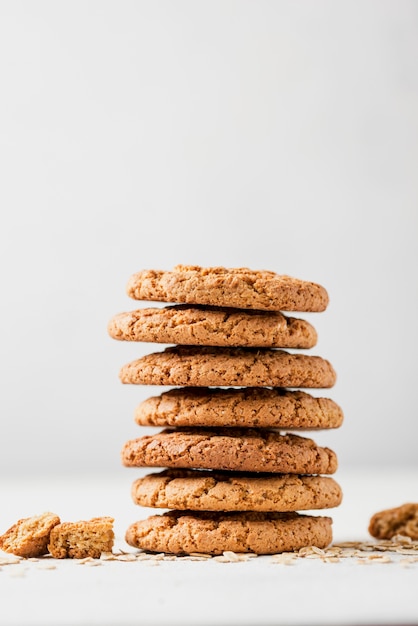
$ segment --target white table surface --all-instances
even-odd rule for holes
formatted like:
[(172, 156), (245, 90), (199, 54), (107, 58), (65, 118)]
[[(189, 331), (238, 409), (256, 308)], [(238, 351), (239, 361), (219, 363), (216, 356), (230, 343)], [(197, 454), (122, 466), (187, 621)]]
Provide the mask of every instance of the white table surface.
[[(404, 567), (395, 555), (390, 563), (372, 563), (363, 566), (354, 558), (328, 563), (311, 559), (300, 559), (293, 565), (276, 564), (271, 557), (260, 557), (241, 563), (174, 561), (103, 562), (97, 567), (83, 566), (72, 560), (53, 560), (54, 569), (45, 569), (46, 561), (36, 562), (22, 561), (18, 564), (0, 567), (0, 626), (139, 625), (280, 625), (395, 625), (418, 624), (418, 562)], [(31, 476), (9, 479), (2, 477), (0, 485), (0, 533), (4, 531), (18, 519), (50, 510), (57, 513), (64, 522), (103, 515), (115, 517), (115, 550), (133, 551), (122, 539), (127, 526), (137, 519), (154, 514), (154, 510), (137, 507), (130, 500), (130, 485), (140, 472), (124, 469), (111, 476), (36, 477)], [(410, 501), (418, 501), (418, 469), (379, 470), (366, 468), (354, 471), (340, 470), (336, 476), (344, 491), (344, 500), (341, 506), (326, 513), (334, 518), (334, 542), (371, 540), (367, 530), (369, 519), (374, 512)]]

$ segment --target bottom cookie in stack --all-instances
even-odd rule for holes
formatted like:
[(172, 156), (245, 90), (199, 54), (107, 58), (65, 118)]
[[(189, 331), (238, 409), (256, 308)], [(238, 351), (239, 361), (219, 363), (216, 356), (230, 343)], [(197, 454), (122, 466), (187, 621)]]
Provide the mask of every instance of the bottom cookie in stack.
[(332, 518), (302, 515), (295, 513), (226, 512), (222, 513), (209, 512), (170, 511), (162, 515), (153, 516), (143, 521), (136, 522), (129, 527), (126, 534), (126, 542), (135, 547), (154, 552), (167, 552), (177, 554), (204, 553), (216, 556), (229, 551), (239, 553), (251, 553), (263, 555), (297, 550), (306, 546), (316, 546), (323, 549), (332, 542)]
[(332, 474), (337, 468), (336, 455), (331, 449), (318, 447), (312, 439), (265, 429), (215, 428), (180, 428), (173, 430), (167, 429), (155, 435), (142, 437), (126, 442), (122, 452), (122, 461), (126, 467), (169, 467), (165, 471), (140, 478), (132, 485), (132, 496), (135, 503), (144, 506), (175, 509), (161, 515), (155, 515), (130, 525), (126, 534), (128, 544), (147, 551), (186, 554), (197, 552), (217, 555), (227, 551), (267, 554), (297, 550), (305, 546), (325, 547), (332, 542), (332, 521), (330, 517), (301, 514), (297, 511), (330, 508), (340, 505), (342, 496), (340, 487), (332, 478), (320, 474)]

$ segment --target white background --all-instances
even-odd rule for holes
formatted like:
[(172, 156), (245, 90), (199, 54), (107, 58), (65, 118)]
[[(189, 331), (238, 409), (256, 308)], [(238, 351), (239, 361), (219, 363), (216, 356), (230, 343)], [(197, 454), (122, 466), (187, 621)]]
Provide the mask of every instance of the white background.
[(336, 386), (325, 393), (343, 407), (346, 421), (338, 431), (316, 434), (317, 442), (333, 446), (343, 468), (416, 466), (417, 416), (418, 106), (418, 3), (411, 1), (146, 1), (0, 1), (0, 269), (1, 273), (0, 376), (0, 478), (49, 472), (121, 472), (119, 452), (126, 439), (143, 434), (132, 420), (137, 402), (162, 390), (121, 385), (117, 373), (123, 364), (160, 346), (124, 344), (109, 339), (106, 328), (112, 314), (139, 306), (124, 294), (129, 275), (141, 269), (169, 269), (178, 263), (267, 269), (322, 283), (331, 295), (328, 311), (310, 316), (319, 333), (319, 344), (311, 351), (331, 360), (339, 376)]

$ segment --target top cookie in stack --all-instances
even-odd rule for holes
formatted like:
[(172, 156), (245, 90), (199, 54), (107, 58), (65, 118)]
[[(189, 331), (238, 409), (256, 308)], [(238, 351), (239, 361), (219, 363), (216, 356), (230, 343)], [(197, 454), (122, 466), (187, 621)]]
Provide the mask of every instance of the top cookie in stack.
[(324, 311), (328, 303), (327, 291), (317, 284), (266, 271), (178, 266), (172, 271), (144, 271), (133, 275), (128, 284), (128, 295), (135, 299), (176, 304), (162, 308), (147, 308), (114, 316), (108, 325), (109, 335), (118, 340), (152, 342), (176, 345), (126, 364), (119, 373), (122, 383), (181, 386), (142, 402), (134, 416), (139, 425), (167, 427), (160, 433), (127, 441), (122, 452), (123, 464), (135, 467), (165, 467), (169, 470), (136, 480), (132, 489), (133, 502), (146, 506), (170, 508), (175, 510), (131, 525), (126, 536), (128, 543), (146, 550), (179, 553), (202, 552), (219, 555), (224, 551), (271, 553), (297, 549), (307, 545), (326, 546), (332, 539), (331, 518), (300, 515), (296, 511), (339, 506), (342, 491), (333, 479), (322, 475), (336, 472), (337, 460), (334, 451), (316, 445), (311, 439), (293, 434), (280, 434), (277, 429), (301, 429), (338, 428), (344, 419), (340, 407), (330, 399), (314, 397), (298, 388), (322, 388), (334, 386), (336, 376), (331, 364), (321, 357), (287, 352), (282, 348), (309, 349), (316, 345), (317, 331), (306, 321), (286, 316), (283, 311)]

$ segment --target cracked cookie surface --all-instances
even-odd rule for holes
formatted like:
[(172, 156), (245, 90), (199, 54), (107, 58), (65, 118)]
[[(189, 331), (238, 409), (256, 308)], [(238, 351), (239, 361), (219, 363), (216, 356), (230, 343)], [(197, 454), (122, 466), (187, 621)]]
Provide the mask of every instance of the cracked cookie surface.
[(312, 439), (291, 434), (283, 434), (265, 429), (197, 429), (168, 429), (154, 435), (148, 435), (126, 442), (121, 453), (122, 463), (128, 467), (155, 467), (233, 470), (237, 471), (306, 474), (333, 474), (337, 468), (337, 456), (330, 448), (319, 447)]
[(342, 499), (342, 491), (337, 482), (330, 477), (320, 476), (253, 474), (196, 470), (166, 470), (158, 473), (154, 473), (138, 479), (133, 483), (131, 491), (133, 502), (141, 506), (159, 508), (182, 510), (221, 511), (272, 511), (280, 512), (330, 508), (338, 506)]
[(108, 332), (111, 337), (118, 340), (190, 345), (300, 348), (307, 349), (313, 347), (317, 341), (317, 334), (313, 326), (304, 320), (285, 316), (279, 312), (243, 310), (209, 307), (193, 307), (185, 305), (160, 308), (147, 308), (121, 313), (112, 317), (108, 325)]
[(264, 270), (259, 271), (246, 268), (203, 267), (179, 265), (170, 271), (144, 270), (133, 274), (128, 281), (127, 294), (132, 298), (140, 300), (207, 305), (251, 309), (286, 311), (325, 311), (329, 300), (327, 291), (319, 284)]
[(302, 515), (295, 513), (268, 513), (246, 512), (237, 513), (189, 512), (171, 511), (162, 515), (156, 515), (132, 524), (127, 530), (125, 538), (129, 545), (148, 551), (178, 554), (203, 553), (214, 555), (219, 555), (226, 551), (232, 551), (237, 553), (272, 554), (288, 551), (294, 551), (306, 546), (326, 547), (332, 542), (332, 521), (330, 517)]
[(60, 518), (55, 513), (45, 512), (45, 513), (27, 518), (20, 519), (0, 537), (0, 549), (6, 552), (19, 556), (27, 558), (38, 557), (47, 554), (50, 534), (53, 528), (60, 523)]
[(120, 380), (126, 384), (196, 386), (241, 386), (325, 388), (332, 387), (336, 381), (336, 374), (331, 364), (322, 357), (303, 354), (293, 354), (276, 349), (194, 347), (196, 346), (175, 346), (156, 353), (148, 354), (123, 366), (119, 373)]
[(303, 391), (278, 388), (244, 388), (240, 389), (206, 388), (198, 388), (173, 389), (145, 400), (135, 409), (135, 421), (140, 426), (186, 427), (190, 426), (213, 427), (254, 427), (292, 429), (327, 429), (340, 427), (343, 421), (343, 411), (332, 399), (315, 397)]

